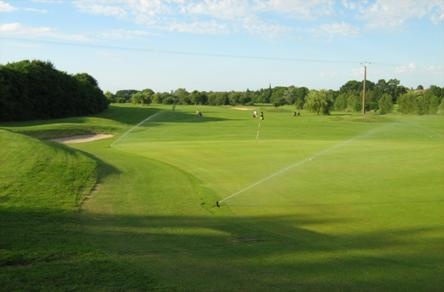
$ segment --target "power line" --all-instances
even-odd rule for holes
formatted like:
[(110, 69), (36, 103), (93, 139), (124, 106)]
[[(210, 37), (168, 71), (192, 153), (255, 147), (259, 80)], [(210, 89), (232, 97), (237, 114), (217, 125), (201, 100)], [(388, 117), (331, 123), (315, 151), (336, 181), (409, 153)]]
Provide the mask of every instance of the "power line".
[[(168, 50), (148, 48), (134, 47), (117, 46), (97, 44), (77, 43), (48, 40), (43, 40), (8, 37), (0, 37), (0, 39), (14, 41), (20, 41), (34, 43), (40, 43), (61, 46), (66, 46), (90, 48), (109, 49), (115, 50), (134, 51), (149, 53), (192, 56), (205, 57), (230, 58), (235, 59), (249, 59), (254, 60), (277, 61), (294, 62), (317, 63), (324, 63), (347, 64), (361, 64), (363, 61), (349, 60), (319, 59), (313, 58), (289, 58), (283, 57), (261, 56), (242, 55), (230, 54), (216, 53), (196, 52), (184, 51)], [(401, 64), (389, 64), (385, 63), (371, 62), (373, 64), (389, 66), (401, 66)]]

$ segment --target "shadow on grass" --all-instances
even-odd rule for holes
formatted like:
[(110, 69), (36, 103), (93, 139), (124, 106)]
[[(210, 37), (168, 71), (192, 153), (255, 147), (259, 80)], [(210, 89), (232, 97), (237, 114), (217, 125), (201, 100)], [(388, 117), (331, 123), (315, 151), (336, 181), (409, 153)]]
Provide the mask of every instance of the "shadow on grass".
[[(49, 139), (77, 135), (100, 133), (112, 133), (121, 130), (123, 125), (134, 126), (150, 116), (159, 112), (159, 115), (151, 121), (139, 126), (142, 127), (153, 127), (160, 126), (164, 123), (203, 123), (224, 121), (229, 119), (211, 116), (210, 112), (203, 112), (203, 116), (199, 116), (195, 113), (162, 109), (149, 107), (135, 106), (110, 106), (110, 108), (99, 114), (94, 116), (80, 117), (75, 117), (60, 119), (43, 120), (23, 122), (16, 122), (0, 123), (0, 127), (27, 135), (43, 139)], [(93, 117), (101, 119), (92, 121)]]
[(201, 291), (217, 291), (228, 290), (247, 291), (292, 290), (296, 288), (306, 290), (405, 290), (419, 289), (426, 290), (442, 287), (444, 279), (440, 278), (442, 254), (434, 255), (435, 248), (442, 244), (442, 237), (431, 238), (426, 245), (417, 245), (410, 239), (419, 237), (429, 232), (443, 231), (443, 228), (416, 228), (360, 233), (329, 235), (311, 230), (310, 225), (323, 226), (347, 222), (349, 219), (311, 218), (302, 215), (241, 217), (237, 216), (153, 216), (110, 215), (93, 213), (72, 214), (34, 210), (0, 208), (0, 284), (9, 290), (32, 288), (35, 282), (42, 289), (126, 289), (147, 290), (155, 288)]

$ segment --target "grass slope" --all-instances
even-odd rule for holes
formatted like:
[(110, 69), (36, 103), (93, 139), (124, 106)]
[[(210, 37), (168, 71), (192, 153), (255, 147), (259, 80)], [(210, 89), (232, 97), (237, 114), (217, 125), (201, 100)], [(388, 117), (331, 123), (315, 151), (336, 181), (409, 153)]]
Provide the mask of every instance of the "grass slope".
[[(77, 221), (80, 225), (77, 236), (91, 252), (69, 263), (77, 270), (86, 265), (91, 274), (99, 279), (95, 285), (76, 277), (71, 283), (77, 287), (151, 289), (207, 291), (298, 290), (379, 290), (402, 291), (415, 289), (433, 291), (443, 289), (444, 257), (444, 153), (444, 122), (441, 116), (370, 116), (363, 120), (360, 116), (340, 113), (329, 116), (317, 116), (304, 113), (301, 118), (291, 116), (291, 108), (276, 109), (262, 106), (266, 118), (260, 125), (259, 141), (255, 139), (259, 121), (251, 118), (250, 113), (222, 107), (199, 107), (205, 117), (194, 116), (195, 107), (178, 107), (174, 113), (167, 107), (160, 106), (147, 108), (114, 105), (111, 110), (98, 117), (87, 118), (72, 127), (102, 129), (120, 134), (155, 112), (160, 112), (155, 118), (135, 129), (110, 147), (111, 141), (100, 141), (74, 146), (95, 158), (99, 166), (99, 189), (83, 206)], [(43, 136), (48, 128), (58, 130), (63, 120), (56, 125), (39, 122), (32, 124), (7, 125), (11, 130)], [(219, 210), (213, 202), (252, 185), (249, 189), (226, 201)], [(92, 271), (89, 258), (104, 260), (105, 268)], [(11, 287), (20, 287), (19, 280), (30, 275), (24, 272)], [(61, 279), (58, 287), (71, 287), (65, 279)], [(277, 176), (269, 176), (284, 169)]]
[(149, 287), (150, 279), (145, 274), (129, 269), (123, 270), (121, 264), (85, 241), (79, 219), (79, 205), (86, 194), (90, 193), (96, 182), (97, 176), (96, 168), (98, 163), (104, 164), (91, 156), (53, 143), (48, 143), (0, 129), (0, 212), (0, 284), (1, 290), (7, 291), (20, 290), (25, 291), (46, 290), (126, 289), (135, 287), (131, 279), (138, 278), (134, 282), (138, 284), (143, 283)]

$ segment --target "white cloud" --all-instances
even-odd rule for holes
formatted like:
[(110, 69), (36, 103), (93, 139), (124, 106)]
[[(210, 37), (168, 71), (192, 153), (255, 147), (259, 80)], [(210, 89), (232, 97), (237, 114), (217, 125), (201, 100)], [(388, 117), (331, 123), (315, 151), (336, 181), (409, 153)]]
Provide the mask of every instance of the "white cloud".
[[(80, 1), (75, 1), (75, 5), (76, 5), (78, 9), (87, 13), (99, 15), (114, 16), (124, 16), (127, 14), (126, 10), (122, 7), (118, 5), (119, 3), (115, 1), (98, 1), (82, 0), (78, 0)], [(114, 3), (112, 2), (116, 2), (116, 4), (111, 5), (108, 3)]]
[(230, 32), (230, 28), (228, 28), (225, 24), (219, 23), (215, 21), (196, 21), (194, 22), (173, 22), (168, 25), (168, 30), (176, 32), (182, 32), (200, 34), (213, 34), (226, 33)]
[[(300, 31), (301, 24), (295, 21), (308, 20), (307, 32), (314, 32), (319, 35), (338, 36), (353, 36), (359, 33), (358, 26), (365, 26), (373, 28), (395, 28), (400, 27), (410, 20), (426, 18), (436, 23), (444, 22), (444, 0), (376, 0), (372, 1), (366, 0), (356, 1), (348, 0), (185, 0), (73, 0), (74, 4), (80, 11), (95, 15), (103, 15), (127, 19), (147, 28), (157, 30), (193, 33), (234, 33), (245, 32), (258, 35), (273, 36)], [(345, 9), (354, 14), (361, 23), (353, 25), (340, 20), (339, 16), (343, 14)], [(309, 21), (327, 18), (333, 22), (313, 28), (318, 24)], [(38, 1), (52, 1), (50, 0), (34, 0)], [(281, 22), (284, 16), (285, 23)]]
[(427, 72), (433, 74), (444, 75), (444, 65), (429, 65), (426, 69)]
[(408, 63), (410, 64), (403, 65), (396, 67), (394, 71), (399, 74), (410, 73), (415, 72), (417, 68), (416, 64), (412, 63)]
[(298, 18), (315, 18), (320, 16), (329, 15), (334, 13), (334, 0), (309, 0), (311, 1), (303, 0), (260, 0), (256, 1), (258, 9), (264, 12), (275, 12), (282, 13)]
[(27, 7), (29, 8), (25, 8), (22, 10), (29, 12), (35, 13), (46, 14), (48, 11), (46, 9), (42, 9)]
[(196, 1), (176, 0), (76, 0), (75, 4), (78, 9), (88, 13), (131, 18), (137, 23), (153, 29), (200, 34), (223, 34), (233, 32), (240, 32), (244, 31), (253, 34), (258, 34), (272, 36), (290, 31), (288, 27), (265, 20), (257, 16), (261, 2), (269, 2), (262, 0), (200, 0)]
[(366, 21), (369, 27), (376, 28), (386, 27), (393, 28), (402, 27), (408, 20), (426, 18), (436, 23), (444, 21), (444, 0), (423, 0), (419, 1), (415, 0), (405, 0), (401, 1), (395, 0), (377, 0), (361, 10), (361, 18)]
[(17, 22), (12, 23), (6, 23), (0, 24), (0, 35), (4, 36), (15, 37), (38, 38), (45, 37), (51, 39), (61, 40), (76, 41), (87, 41), (90, 39), (84, 35), (78, 34), (68, 34), (62, 33), (50, 27), (41, 27), (27, 26)]
[(320, 36), (327, 36), (330, 38), (332, 38), (336, 36), (354, 36), (356, 35), (360, 32), (357, 28), (350, 24), (342, 22), (338, 23), (334, 23), (324, 24), (318, 27), (314, 32)]
[(361, 66), (357, 68), (353, 68), (351, 71), (351, 76), (352, 76), (357, 80), (359, 80), (363, 78), (364, 74), (364, 68)]
[(11, 12), (16, 10), (17, 8), (8, 3), (4, 1), (0, 1), (0, 12)]
[(290, 27), (285, 26), (275, 23), (270, 23), (262, 21), (254, 17), (250, 18), (245, 18), (243, 21), (243, 28), (250, 33), (262, 36), (266, 38), (271, 38), (293, 31)]
[(253, 14), (249, 1), (245, 0), (221, 0), (217, 1), (213, 0), (206, 0), (208, 1), (194, 2), (186, 5), (181, 9), (183, 14), (184, 13), (202, 15), (208, 15), (217, 18), (225, 19), (229, 19), (233, 20)]
[(117, 29), (113, 29), (113, 30), (101, 33), (99, 36), (102, 38), (109, 39), (126, 39), (143, 38), (148, 37), (153, 35), (153, 34), (146, 31), (140, 30), (135, 30)]
[(63, 3), (63, 0), (32, 0), (30, 1), (36, 3), (51, 4), (59, 4)]

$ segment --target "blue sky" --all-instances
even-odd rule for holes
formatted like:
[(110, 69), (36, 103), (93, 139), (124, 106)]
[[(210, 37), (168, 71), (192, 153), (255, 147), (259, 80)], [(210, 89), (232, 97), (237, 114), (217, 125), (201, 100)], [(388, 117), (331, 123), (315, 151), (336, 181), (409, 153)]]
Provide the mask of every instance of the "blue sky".
[(409, 87), (436, 85), (444, 86), (444, 0), (359, 1), (341, 0), (157, 0), (15, 0), (0, 0), (0, 64), (25, 59), (50, 60), (59, 69), (70, 73), (87, 72), (93, 75), (104, 90), (151, 88), (160, 91), (167, 91), (182, 87), (192, 90), (240, 90), (282, 85), (290, 85), (337, 89), (349, 79), (362, 79), (362, 67), (359, 62), (370, 61), (368, 76), (369, 80), (396, 78)]

